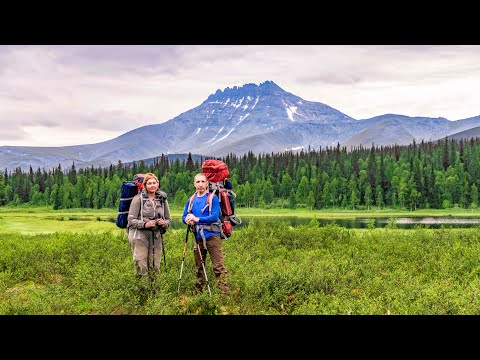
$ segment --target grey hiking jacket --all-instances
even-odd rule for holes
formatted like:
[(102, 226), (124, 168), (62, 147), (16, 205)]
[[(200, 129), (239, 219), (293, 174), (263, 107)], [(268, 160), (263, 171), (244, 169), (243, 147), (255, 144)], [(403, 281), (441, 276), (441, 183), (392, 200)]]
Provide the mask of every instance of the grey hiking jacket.
[[(153, 228), (146, 229), (145, 224), (148, 220), (163, 218), (166, 223), (161, 227), (166, 230), (171, 224), (171, 220), (170, 211), (167, 198), (167, 194), (161, 190), (156, 190), (156, 195), (153, 201), (150, 200), (145, 190), (142, 190), (139, 194), (135, 195), (129, 208), (127, 229), (129, 238), (131, 237), (136, 238), (145, 238), (146, 236), (145, 232), (151, 232)], [(161, 237), (160, 226), (156, 226), (154, 229), (156, 238)], [(143, 205), (141, 202), (142, 198)]]

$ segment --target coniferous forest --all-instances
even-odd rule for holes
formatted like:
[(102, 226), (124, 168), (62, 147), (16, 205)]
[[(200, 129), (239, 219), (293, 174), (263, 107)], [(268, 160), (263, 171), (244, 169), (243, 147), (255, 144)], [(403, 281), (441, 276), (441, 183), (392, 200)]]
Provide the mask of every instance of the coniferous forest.
[[(412, 143), (407, 146), (389, 146), (353, 147), (349, 149), (340, 145), (324, 148), (255, 155), (251, 151), (241, 156), (230, 154), (221, 158), (229, 167), (231, 180), (236, 194), (235, 206), (261, 208), (288, 208), (305, 207), (311, 209), (359, 209), (385, 208), (414, 210), (418, 209), (467, 208), (475, 208), (478, 204), (478, 188), (480, 184), (480, 139), (458, 140), (446, 138), (437, 142)], [(170, 206), (176, 208), (182, 208), (190, 194), (194, 191), (192, 183), (193, 175), (201, 170), (201, 161), (193, 161), (190, 153), (186, 160), (171, 161), (163, 154), (147, 164), (144, 160), (127, 164), (119, 162), (106, 168), (91, 167), (77, 170), (73, 161), (70, 168), (63, 169), (59, 166), (50, 170), (29, 168), (27, 172), (22, 168), (0, 172), (0, 206), (27, 204), (34, 206), (50, 206), (54, 209), (85, 208), (101, 209), (118, 207), (122, 181), (131, 180), (136, 173), (152, 172), (159, 177), (161, 189), (167, 192)]]

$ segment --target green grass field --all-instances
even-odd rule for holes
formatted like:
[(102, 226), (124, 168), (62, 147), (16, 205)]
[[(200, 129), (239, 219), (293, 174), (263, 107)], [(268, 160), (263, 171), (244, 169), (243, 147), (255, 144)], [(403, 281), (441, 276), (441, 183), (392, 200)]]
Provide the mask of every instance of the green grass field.
[(26, 207), (8, 208), (0, 208), (0, 234), (14, 233), (17, 234), (33, 234), (63, 232), (67, 231), (72, 232), (99, 232), (106, 231), (121, 232), (122, 230), (117, 228), (115, 224), (116, 212), (103, 210), (88, 210), (78, 209), (71, 211), (56, 211), (46, 208), (30, 208)]

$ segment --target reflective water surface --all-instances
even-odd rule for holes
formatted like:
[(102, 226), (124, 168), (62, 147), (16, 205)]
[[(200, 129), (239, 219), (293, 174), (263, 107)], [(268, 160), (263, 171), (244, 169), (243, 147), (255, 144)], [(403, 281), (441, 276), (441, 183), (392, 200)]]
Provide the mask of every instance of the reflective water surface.
[[(421, 226), (431, 228), (467, 228), (480, 226), (480, 218), (434, 217), (415, 218), (401, 217), (394, 219), (397, 228), (410, 229)], [(322, 226), (328, 224), (335, 223), (339, 226), (347, 228), (368, 228), (370, 222), (374, 221), (373, 225), (377, 228), (385, 227), (394, 220), (390, 218), (375, 218), (339, 219), (321, 219), (317, 218), (316, 221)], [(267, 217), (270, 221), (289, 222), (293, 227), (301, 224), (307, 224), (312, 220), (311, 218), (289, 217)], [(182, 223), (180, 218), (172, 218), (172, 227), (176, 229), (185, 228), (186, 225)], [(246, 225), (256, 217), (241, 217), (242, 223), (234, 228), (240, 228)]]

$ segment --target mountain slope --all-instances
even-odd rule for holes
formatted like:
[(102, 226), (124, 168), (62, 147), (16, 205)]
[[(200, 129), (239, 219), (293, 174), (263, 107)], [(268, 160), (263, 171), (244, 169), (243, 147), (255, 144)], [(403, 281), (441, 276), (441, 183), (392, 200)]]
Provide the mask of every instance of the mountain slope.
[[(453, 139), (457, 141), (462, 140), (467, 140), (480, 138), (480, 126), (477, 126), (477, 127), (451, 134), (448, 137), (448, 139)], [(436, 139), (436, 141), (446, 139), (444, 137)]]

